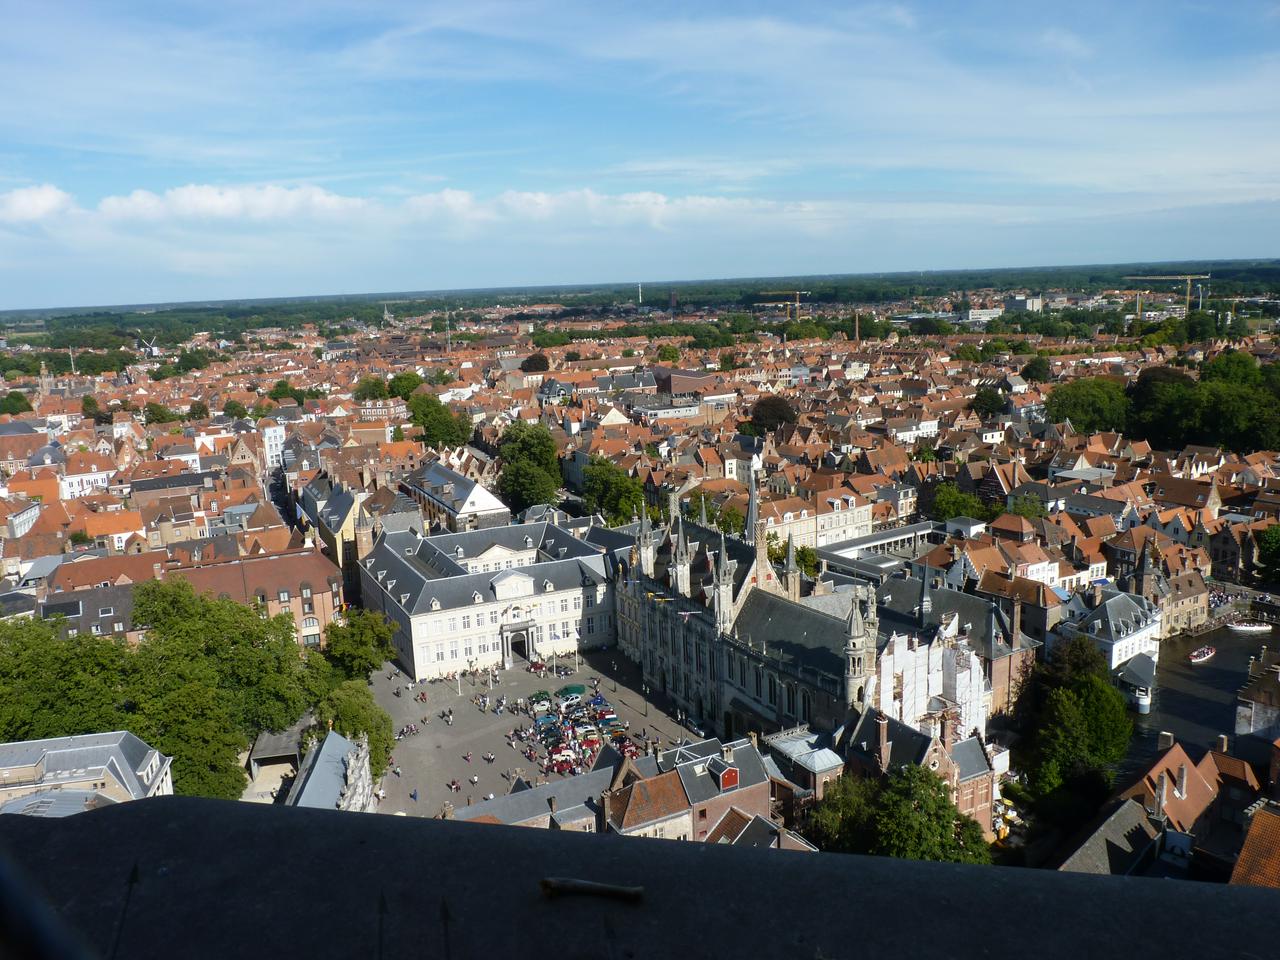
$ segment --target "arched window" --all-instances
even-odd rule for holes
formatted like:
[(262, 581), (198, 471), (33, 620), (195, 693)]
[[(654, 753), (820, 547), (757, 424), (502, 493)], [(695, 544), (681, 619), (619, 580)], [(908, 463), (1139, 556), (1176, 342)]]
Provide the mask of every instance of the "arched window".
[(304, 619), (302, 626), (303, 630), (318, 629), (319, 625), (318, 619), (313, 617), (309, 617)]

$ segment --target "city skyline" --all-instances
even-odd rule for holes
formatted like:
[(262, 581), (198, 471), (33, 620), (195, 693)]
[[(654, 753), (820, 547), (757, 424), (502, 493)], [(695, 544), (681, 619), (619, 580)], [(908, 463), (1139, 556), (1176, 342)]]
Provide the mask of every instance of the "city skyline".
[(1270, 159), (1280, 139), (1280, 6), (1243, 3), (1226, 10), (1082, 4), (1066, 16), (982, 5), (958, 15), (937, 4), (765, 7), (605, 9), (567, 4), (373, 5), (354, 17), (335, 5), (228, 5), (213, 9), (137, 4), (8, 11), (0, 78), (19, 95), (0, 106), (0, 309), (159, 301), (712, 277), (838, 273), (1269, 256), (1280, 203), (1280, 174)]

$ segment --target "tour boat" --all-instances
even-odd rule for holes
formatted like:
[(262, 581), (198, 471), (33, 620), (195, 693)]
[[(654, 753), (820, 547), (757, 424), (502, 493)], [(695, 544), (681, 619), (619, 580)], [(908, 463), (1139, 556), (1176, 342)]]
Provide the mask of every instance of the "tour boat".
[(1188, 658), (1192, 664), (1200, 664), (1206, 662), (1216, 654), (1216, 648), (1212, 646), (1204, 646), (1197, 649), (1190, 654)]
[(1254, 621), (1243, 621), (1228, 625), (1230, 630), (1240, 632), (1266, 632), (1271, 630), (1271, 625), (1267, 623)]

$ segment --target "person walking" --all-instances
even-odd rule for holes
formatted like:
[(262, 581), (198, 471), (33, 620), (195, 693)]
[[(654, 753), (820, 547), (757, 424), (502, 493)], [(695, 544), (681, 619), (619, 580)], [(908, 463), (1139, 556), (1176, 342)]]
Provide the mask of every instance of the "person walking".
[(416, 788), (410, 793), (410, 799), (416, 803), (418, 800), (418, 792)]

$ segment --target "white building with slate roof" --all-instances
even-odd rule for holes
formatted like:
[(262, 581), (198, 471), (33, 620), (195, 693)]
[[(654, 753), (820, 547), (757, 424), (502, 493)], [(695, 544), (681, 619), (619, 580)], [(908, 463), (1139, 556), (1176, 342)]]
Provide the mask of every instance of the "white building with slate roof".
[(394, 642), (402, 665), (414, 679), (427, 679), (467, 669), (513, 665), (516, 657), (550, 660), (553, 656), (572, 657), (578, 650), (607, 645), (614, 639), (613, 556), (553, 523), (538, 522), (426, 537), (417, 529), (384, 530), (359, 566), (364, 607), (381, 612), (394, 624)]

